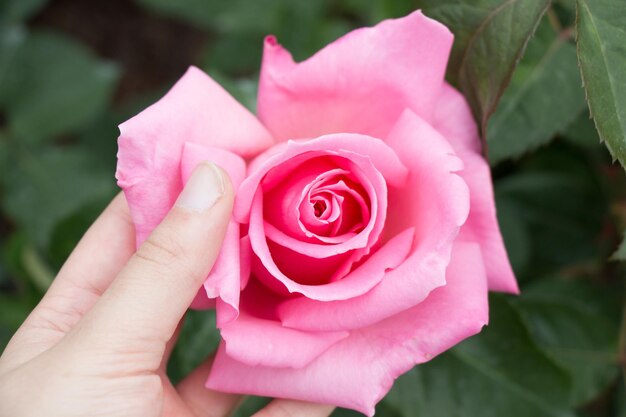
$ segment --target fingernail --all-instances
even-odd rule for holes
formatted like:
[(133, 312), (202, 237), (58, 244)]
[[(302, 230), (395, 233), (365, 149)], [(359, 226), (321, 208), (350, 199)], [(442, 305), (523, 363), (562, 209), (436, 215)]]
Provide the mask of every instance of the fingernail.
[(202, 212), (209, 210), (221, 198), (224, 193), (224, 179), (221, 171), (215, 164), (208, 162), (203, 162), (194, 169), (183, 190), (180, 194), (175, 205), (191, 211)]

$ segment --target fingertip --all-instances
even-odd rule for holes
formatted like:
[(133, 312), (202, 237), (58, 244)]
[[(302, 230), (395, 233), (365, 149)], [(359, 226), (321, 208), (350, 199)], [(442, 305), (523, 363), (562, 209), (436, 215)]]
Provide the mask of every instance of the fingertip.
[(209, 210), (221, 199), (232, 193), (232, 189), (228, 175), (225, 171), (216, 165), (207, 161), (197, 165), (186, 183), (175, 204), (175, 206), (191, 212), (203, 213)]
[[(105, 328), (119, 329), (120, 337), (128, 337), (129, 332), (138, 337), (168, 340), (174, 332), (176, 326), (209, 273), (219, 255), (231, 216), (234, 193), (228, 174), (221, 168), (211, 162), (202, 162), (196, 166), (171, 210), (140, 247), (106, 292), (92, 313), (92, 319)], [(150, 322), (149, 326), (142, 325)]]

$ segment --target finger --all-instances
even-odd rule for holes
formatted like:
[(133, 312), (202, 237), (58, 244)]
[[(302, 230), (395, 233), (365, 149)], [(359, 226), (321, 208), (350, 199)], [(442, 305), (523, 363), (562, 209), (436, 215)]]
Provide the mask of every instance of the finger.
[(80, 319), (94, 304), (133, 253), (135, 248), (133, 227), (124, 195), (119, 193), (84, 235), (64, 265), (46, 294), (15, 335), (5, 350), (5, 355), (13, 355), (14, 361), (22, 363), (39, 354), (58, 342)]
[(233, 192), (226, 173), (211, 163), (202, 163), (195, 170), (175, 204), (161, 223), (141, 246), (94, 307), (79, 324), (77, 334), (87, 335), (86, 340), (102, 348), (112, 344), (118, 346), (122, 344), (133, 349), (133, 341), (149, 347), (163, 349), (217, 258), (232, 210)]
[(167, 342), (160, 367), (161, 372), (166, 376), (167, 370), (167, 366), (170, 358), (177, 342), (183, 327), (185, 318), (183, 317), (179, 322), (171, 338)]
[(334, 407), (330, 405), (317, 404), (292, 400), (281, 399), (277, 399), (272, 401), (265, 407), (253, 415), (253, 417), (287, 417), (291, 416), (306, 417), (327, 417), (334, 411)]
[(164, 390), (164, 398), (162, 415), (165, 416), (188, 417), (201, 417), (194, 413), (188, 405), (181, 399), (176, 390), (168, 379), (164, 376), (162, 376), (162, 382)]
[(180, 397), (194, 413), (198, 417), (216, 417), (229, 416), (236, 408), (243, 398), (241, 395), (217, 392), (205, 388), (205, 383), (208, 377), (213, 361), (212, 356), (190, 374), (178, 384), (177, 389)]

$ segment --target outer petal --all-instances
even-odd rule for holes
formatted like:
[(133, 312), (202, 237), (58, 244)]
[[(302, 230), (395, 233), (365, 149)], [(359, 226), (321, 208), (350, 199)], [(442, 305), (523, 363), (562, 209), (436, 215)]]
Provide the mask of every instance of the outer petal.
[(509, 261), (497, 220), (492, 181), (490, 169), (485, 159), (481, 154), (481, 147), (477, 128), (469, 107), (463, 96), (451, 86), (446, 85), (437, 103), (433, 121), (434, 127), (446, 137), (464, 162), (465, 169), (459, 174), (464, 178), (470, 189), (471, 208), (468, 220), (462, 230), (460, 238), (465, 240), (474, 241), (481, 245), (486, 270), (491, 290), (513, 293), (519, 292), (517, 283)]
[[(217, 314), (217, 322), (219, 326), (236, 318), (238, 314), (241, 276), (240, 269), (240, 224), (231, 218), (222, 246), (220, 253), (209, 275), (205, 281), (202, 290), (208, 299), (219, 298), (216, 302)], [(246, 165), (242, 158), (231, 152), (218, 148), (208, 147), (187, 141), (184, 145), (181, 162), (181, 172), (183, 183), (187, 181), (195, 167), (203, 161), (209, 161), (217, 164), (228, 172), (232, 184), (235, 190), (243, 180), (245, 175)], [(200, 294), (194, 301), (192, 308), (210, 308), (212, 304), (204, 302)]]
[(424, 302), (406, 311), (365, 329), (351, 332), (350, 336), (334, 345), (317, 359), (301, 369), (250, 366), (232, 359), (222, 346), (218, 352), (207, 382), (208, 388), (226, 392), (285, 397), (351, 408), (372, 416), (375, 405), (390, 389), (394, 379), (417, 364), (427, 361), (466, 338), (478, 332), (488, 320), (488, 305), (486, 280), (478, 246), (470, 244), (457, 244), (453, 253), (452, 261), (447, 271), (447, 284), (433, 291)]
[(188, 141), (229, 150), (242, 156), (251, 156), (269, 147), (273, 141), (269, 133), (256, 118), (216, 83), (199, 69), (191, 67), (172, 89), (159, 101), (120, 126), (117, 179), (126, 196), (137, 233), (137, 242), (141, 243), (162, 219), (173, 204), (181, 189), (180, 161), (183, 144)]
[(445, 269), (449, 262), (452, 245), (468, 216), (470, 200), (467, 185), (456, 173), (462, 168), (462, 164), (446, 140), (427, 123), (411, 112), (406, 111), (387, 139), (387, 143), (395, 149), (410, 173), (406, 186), (399, 188), (389, 188), (388, 219), (385, 232), (390, 236), (396, 236), (408, 227), (415, 227), (416, 233), (414, 246), (406, 261), (386, 274), (381, 282), (366, 294), (346, 300), (323, 302), (304, 298), (289, 300), (279, 307), (279, 315), (284, 325), (305, 330), (328, 330), (357, 329), (374, 323), (412, 307), (425, 299), (432, 290), (445, 284)]
[(475, 119), (467, 102), (462, 94), (447, 83), (444, 83), (436, 103), (431, 125), (442, 134), (451, 144), (455, 151), (460, 152), (467, 150), (480, 154), (482, 148)]
[(226, 351), (229, 356), (237, 360), (252, 366), (261, 365), (272, 367), (283, 367), (302, 368), (319, 356), (331, 346), (339, 341), (348, 337), (348, 332), (305, 332), (283, 327), (278, 321), (257, 318), (243, 312), (237, 319), (227, 324), (221, 328), (221, 334), (225, 342)]
[(315, 137), (335, 132), (353, 132), (384, 138), (404, 109), (409, 108), (429, 121), (444, 80), (444, 75), (453, 36), (446, 27), (417, 11), (403, 18), (384, 21), (374, 27), (355, 30), (329, 45), (307, 60), (299, 64), (294, 63), (290, 54), (277, 43), (273, 36), (266, 39), (259, 87), (258, 112), (260, 118), (277, 140)]

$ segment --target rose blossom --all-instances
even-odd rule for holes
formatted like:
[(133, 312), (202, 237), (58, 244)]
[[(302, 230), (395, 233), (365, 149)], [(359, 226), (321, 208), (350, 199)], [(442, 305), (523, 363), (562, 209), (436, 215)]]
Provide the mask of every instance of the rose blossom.
[(228, 171), (237, 192), (234, 213), (220, 257), (193, 304), (198, 308), (215, 307), (222, 340), (206, 386), (221, 391), (306, 400), (348, 407), (372, 415), (376, 403), (387, 393), (396, 377), (481, 330), (488, 320), (487, 289), (514, 293), (518, 291), (497, 224), (489, 167), (481, 155), (476, 126), (464, 97), (443, 80), (453, 37), (446, 27), (419, 12), (349, 33), (300, 64), (271, 36), (266, 38), (259, 86), (257, 119), (203, 72), (192, 67), (164, 98), (120, 126), (117, 180), (125, 192), (140, 244), (167, 213), (194, 167), (202, 160), (214, 161)]

